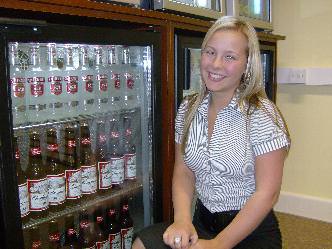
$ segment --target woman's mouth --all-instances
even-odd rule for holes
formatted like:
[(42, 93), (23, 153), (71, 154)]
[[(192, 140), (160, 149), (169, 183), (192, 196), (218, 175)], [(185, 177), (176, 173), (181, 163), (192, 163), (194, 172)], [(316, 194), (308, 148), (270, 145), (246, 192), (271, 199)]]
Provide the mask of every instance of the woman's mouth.
[(208, 75), (209, 79), (213, 81), (219, 81), (225, 78), (226, 76), (219, 74), (209, 72)]

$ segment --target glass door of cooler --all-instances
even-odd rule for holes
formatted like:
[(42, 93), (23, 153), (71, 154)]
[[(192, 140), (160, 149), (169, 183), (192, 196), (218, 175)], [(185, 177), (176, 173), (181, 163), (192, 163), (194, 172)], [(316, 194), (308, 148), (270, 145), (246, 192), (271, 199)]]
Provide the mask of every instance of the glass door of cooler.
[(200, 34), (194, 36), (178, 34), (175, 39), (176, 43), (176, 53), (175, 58), (176, 76), (175, 85), (176, 93), (176, 110), (181, 102), (183, 98), (187, 96), (198, 92), (200, 88), (201, 83), (200, 70), (201, 46), (202, 40), (203, 42), (203, 37), (200, 37)]
[(275, 102), (276, 98), (276, 89), (274, 65), (275, 65), (275, 55), (276, 51), (275, 50), (275, 46), (264, 44), (260, 44), (261, 59), (263, 72), (263, 81), (265, 88), (266, 93), (269, 99)]
[[(154, 180), (158, 174), (154, 167), (159, 155), (157, 139), (160, 135), (158, 121), (158, 82), (160, 82), (158, 54), (159, 35), (141, 32), (134, 35), (138, 39), (127, 41), (127, 32), (136, 33), (136, 31), (110, 30), (99, 28), (48, 25), (47, 27), (9, 27), (2, 35), (5, 59), (1, 64), (7, 86), (1, 85), (1, 92), (9, 92), (2, 104), (6, 101), (10, 111), (7, 116), (8, 123), (1, 126), (2, 146), (7, 145), (7, 149), (2, 148), (2, 174), (9, 176), (16, 175), (12, 182), (16, 187), (4, 188), (3, 192), (11, 190), (18, 195), (12, 198), (7, 192), (3, 201), (8, 201), (17, 213), (11, 216), (8, 210), (3, 211), (4, 219), (15, 219), (15, 223), (23, 229), (24, 248), (51, 248), (58, 243), (62, 245), (79, 244), (79, 249), (94, 245), (98, 248), (109, 248), (108, 244), (114, 244), (114, 248), (131, 248), (132, 233), (156, 221), (160, 215), (155, 206), (158, 187)], [(7, 185), (2, 179), (2, 185)]]

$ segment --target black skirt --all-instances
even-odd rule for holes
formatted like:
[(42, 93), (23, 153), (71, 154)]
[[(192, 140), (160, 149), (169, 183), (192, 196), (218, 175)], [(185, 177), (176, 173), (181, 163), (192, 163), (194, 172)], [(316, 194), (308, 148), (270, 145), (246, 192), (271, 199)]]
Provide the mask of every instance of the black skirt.
[[(246, 238), (233, 248), (236, 249), (282, 249), (282, 244), (281, 235), (277, 219), (273, 211), (271, 211), (257, 228)], [(197, 200), (193, 223), (200, 239), (212, 239), (232, 221), (239, 211), (229, 211), (216, 213), (212, 213), (202, 204), (200, 200)], [(146, 249), (166, 249), (170, 248), (164, 244), (162, 236), (169, 224), (162, 223), (158, 223), (143, 229), (135, 235), (140, 238)]]

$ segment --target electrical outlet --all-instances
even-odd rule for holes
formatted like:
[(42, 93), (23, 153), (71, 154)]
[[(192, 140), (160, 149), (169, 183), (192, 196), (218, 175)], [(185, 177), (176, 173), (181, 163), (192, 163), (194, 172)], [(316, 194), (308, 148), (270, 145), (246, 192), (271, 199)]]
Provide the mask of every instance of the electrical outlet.
[(289, 83), (306, 83), (306, 69), (296, 69), (294, 68), (289, 71)]

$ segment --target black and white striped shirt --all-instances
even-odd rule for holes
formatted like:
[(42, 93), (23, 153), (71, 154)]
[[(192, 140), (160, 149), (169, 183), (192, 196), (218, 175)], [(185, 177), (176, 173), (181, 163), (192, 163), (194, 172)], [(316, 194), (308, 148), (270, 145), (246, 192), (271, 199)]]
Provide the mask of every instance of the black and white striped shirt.
[[(199, 107), (191, 124), (189, 131), (187, 144), (184, 157), (185, 164), (192, 170), (195, 175), (196, 181), (195, 185), (198, 197), (207, 208), (212, 212), (218, 212), (232, 210), (240, 210), (246, 202), (255, 191), (255, 157), (262, 154), (290, 145), (290, 140), (280, 127), (275, 124), (275, 119), (277, 118), (282, 128), (284, 124), (279, 114), (275, 113), (272, 103), (268, 99), (262, 101), (262, 108), (257, 109), (248, 117), (239, 107), (237, 94), (235, 94), (228, 106), (221, 110), (217, 115), (212, 135), (210, 141), (208, 141), (208, 110), (210, 95), (209, 93), (203, 100)], [(178, 111), (175, 123), (175, 139), (176, 143), (181, 143), (183, 132), (184, 119), (187, 109), (188, 101), (184, 100), (181, 104)]]

